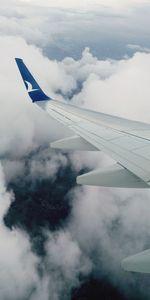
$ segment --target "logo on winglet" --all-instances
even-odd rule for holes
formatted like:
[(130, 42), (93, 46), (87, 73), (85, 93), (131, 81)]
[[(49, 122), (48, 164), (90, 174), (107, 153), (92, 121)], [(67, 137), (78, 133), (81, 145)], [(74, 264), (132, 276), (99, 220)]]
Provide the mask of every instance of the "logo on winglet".
[(34, 89), (31, 83), (30, 82), (25, 80), (25, 84), (28, 92), (38, 91), (37, 90), (39, 89)]

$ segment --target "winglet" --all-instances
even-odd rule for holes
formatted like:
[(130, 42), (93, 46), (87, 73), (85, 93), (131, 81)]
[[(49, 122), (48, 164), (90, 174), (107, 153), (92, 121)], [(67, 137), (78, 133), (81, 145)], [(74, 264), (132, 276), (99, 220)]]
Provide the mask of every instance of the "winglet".
[(18, 58), (15, 58), (15, 60), (19, 69), (20, 73), (25, 85), (26, 89), (27, 90), (29, 95), (32, 100), (32, 102), (42, 101), (51, 100), (51, 98), (46, 95), (42, 90), (30, 72), (24, 63), (22, 59)]

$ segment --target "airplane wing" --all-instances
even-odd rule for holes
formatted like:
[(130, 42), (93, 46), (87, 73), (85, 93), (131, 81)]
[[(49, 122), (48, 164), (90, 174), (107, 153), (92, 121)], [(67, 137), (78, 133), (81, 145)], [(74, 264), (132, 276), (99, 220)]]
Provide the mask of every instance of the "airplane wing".
[(31, 99), (35, 103), (47, 112), (50, 116), (69, 129), (72, 135), (66, 138), (61, 139), (51, 143), (51, 147), (57, 149), (75, 150), (94, 151), (102, 151), (116, 161), (116, 164), (104, 169), (98, 169), (83, 175), (77, 177), (77, 184), (104, 186), (109, 187), (145, 188), (150, 188), (150, 124), (143, 123), (129, 120), (77, 107), (68, 103), (57, 101), (49, 97), (44, 93), (27, 68), (22, 59), (16, 57), (16, 61), (26, 88)]

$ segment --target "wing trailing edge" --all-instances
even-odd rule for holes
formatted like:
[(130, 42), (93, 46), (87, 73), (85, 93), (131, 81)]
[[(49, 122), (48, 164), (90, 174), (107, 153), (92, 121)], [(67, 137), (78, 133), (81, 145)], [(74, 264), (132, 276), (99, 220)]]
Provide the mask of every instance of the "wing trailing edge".
[(98, 149), (88, 142), (79, 136), (77, 135), (75, 135), (73, 136), (56, 141), (50, 144), (50, 147), (54, 149), (70, 150), (87, 151), (98, 151)]

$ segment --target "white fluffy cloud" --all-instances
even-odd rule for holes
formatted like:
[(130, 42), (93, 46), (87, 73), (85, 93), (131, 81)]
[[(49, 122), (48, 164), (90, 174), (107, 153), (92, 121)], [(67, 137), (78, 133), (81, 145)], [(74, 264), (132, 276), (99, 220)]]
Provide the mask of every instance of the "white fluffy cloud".
[[(69, 299), (70, 297), (71, 288), (79, 285), (78, 275), (86, 276), (92, 270), (92, 264), (90, 260), (81, 250), (77, 240), (73, 239), (69, 231), (59, 231), (61, 232), (51, 234), (47, 232), (48, 240), (46, 247), (46, 255), (45, 259), (38, 258), (31, 250), (31, 246), (27, 234), (14, 228), (11, 230), (6, 228), (3, 222), (4, 216), (13, 200), (13, 193), (7, 192), (6, 189), (5, 180), (2, 167), (0, 164), (0, 266), (1, 264), (0, 273), (0, 295), (1, 299), (11, 299), (17, 300), (26, 298), (31, 300), (40, 299), (48, 300), (50, 294), (52, 299), (59, 300), (62, 295), (65, 295), (65, 299)], [(38, 272), (39, 268), (41, 269), (41, 273)]]
[(30, 245), (28, 238), (24, 233), (14, 229), (11, 231), (4, 226), (3, 222), (3, 218), (10, 204), (13, 199), (13, 194), (7, 192), (6, 189), (4, 176), (1, 164), (0, 167), (0, 266), (1, 264), (0, 273), (0, 295), (1, 299), (20, 299), (26, 295), (30, 294), (30, 291), (35, 288), (39, 280), (36, 269), (38, 262), (38, 258), (31, 252)]
[[(87, 62), (86, 68), (90, 68), (90, 67), (94, 69), (96, 64), (98, 69), (90, 72), (88, 78), (84, 81), (84, 85), (80, 95), (74, 96), (73, 101), (80, 101), (85, 104), (85, 106), (98, 110), (116, 115), (121, 115), (127, 118), (150, 122), (149, 110), (150, 108), (150, 100), (149, 102), (150, 94), (149, 88), (150, 82), (150, 78), (149, 74), (150, 66), (150, 55), (145, 53), (136, 53), (132, 58), (126, 59), (119, 61), (112, 61), (100, 62), (95, 64), (94, 59), (88, 64)], [(100, 77), (105, 76), (106, 71), (108, 73), (105, 80)], [(100, 71), (101, 75), (96, 71)], [(86, 75), (88, 72), (86, 69)]]

